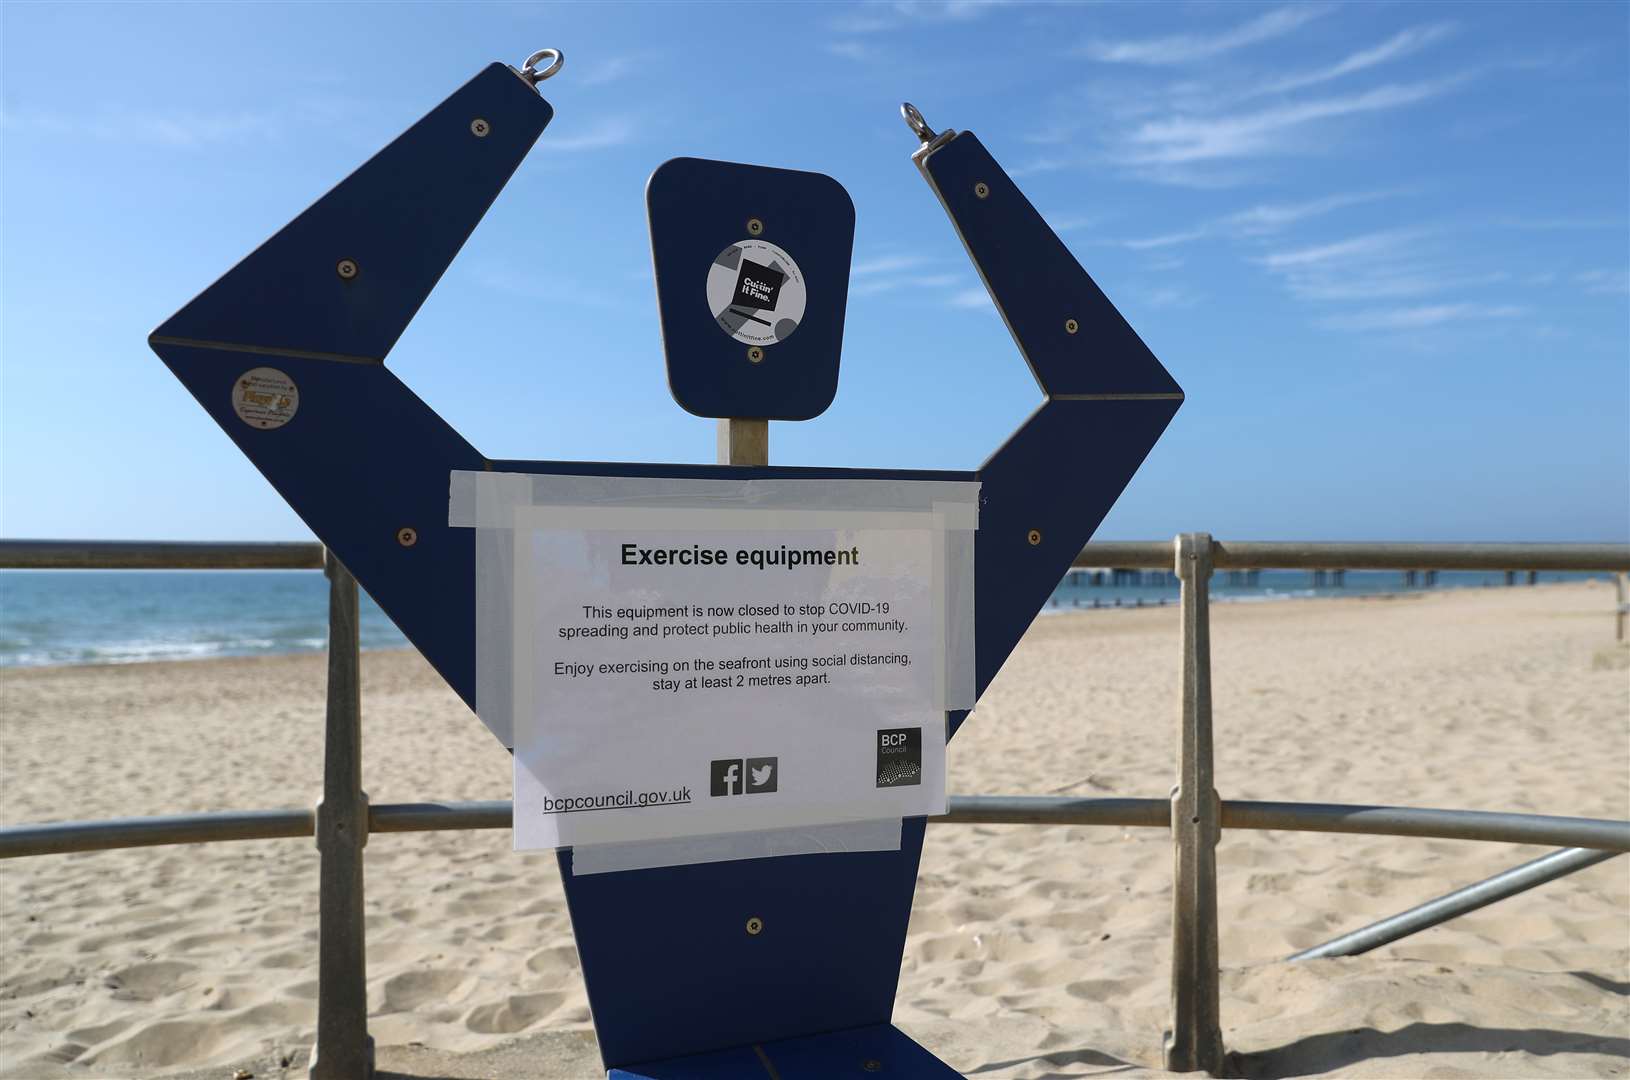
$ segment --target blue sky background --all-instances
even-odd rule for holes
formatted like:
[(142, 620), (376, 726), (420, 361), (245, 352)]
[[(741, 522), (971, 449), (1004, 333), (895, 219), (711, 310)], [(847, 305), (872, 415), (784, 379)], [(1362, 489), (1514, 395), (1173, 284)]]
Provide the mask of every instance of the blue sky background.
[(390, 357), (389, 366), (490, 457), (711, 461), (714, 427), (672, 404), (663, 375), (643, 207), (645, 177), (670, 156), (714, 157), (828, 172), (849, 188), (859, 214), (842, 381), (835, 405), (817, 421), (773, 426), (772, 459), (780, 463), (952, 468), (976, 467), (1039, 401), (1038, 392), (936, 202), (908, 159), (916, 144), (895, 111), (912, 99), (935, 126), (977, 131), (1184, 387), (1189, 400), (1098, 535), (1146, 539), (1198, 528), (1231, 538), (1627, 539), (1630, 526), (1630, 8), (1623, 4), (1063, 5), (960, 3), (911, 5), (38, 5), (6, 3), (3, 18), (3, 359), (0, 374), (0, 533), (11, 537), (300, 538), (306, 530), (144, 345), (150, 329), (488, 62), (555, 45), (568, 54), (564, 72), (543, 86), (558, 115)]

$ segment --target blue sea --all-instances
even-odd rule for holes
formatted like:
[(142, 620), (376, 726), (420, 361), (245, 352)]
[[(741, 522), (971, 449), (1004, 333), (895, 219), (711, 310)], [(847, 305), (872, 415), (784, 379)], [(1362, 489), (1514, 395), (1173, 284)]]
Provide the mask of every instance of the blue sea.
[[(0, 667), (64, 664), (118, 663), (319, 651), (326, 646), (328, 582), (320, 571), (88, 571), (0, 571)], [(364, 594), (361, 600), (359, 636), (364, 649), (402, 647), (407, 641), (381, 609)]]
[[(326, 643), (327, 580), (317, 571), (4, 571), (0, 573), (0, 667), (137, 662), (319, 651)], [(1213, 578), (1212, 596), (1219, 601), (1271, 601), (1317, 596), (1356, 596), (1447, 588), (1505, 587), (1504, 573), (1442, 572), (1429, 586), (1420, 575), (1410, 587), (1399, 572), (1347, 572), (1340, 586), (1303, 571), (1262, 571), (1251, 577), (1221, 571)], [(1142, 607), (1176, 603), (1179, 590), (1171, 574), (1149, 572), (1115, 577), (1108, 572), (1073, 572), (1057, 587), (1044, 613), (1090, 608)], [(362, 596), (360, 635), (363, 649), (404, 647), (407, 641), (378, 606)], [(1539, 574), (1540, 581), (1579, 580), (1592, 574)]]

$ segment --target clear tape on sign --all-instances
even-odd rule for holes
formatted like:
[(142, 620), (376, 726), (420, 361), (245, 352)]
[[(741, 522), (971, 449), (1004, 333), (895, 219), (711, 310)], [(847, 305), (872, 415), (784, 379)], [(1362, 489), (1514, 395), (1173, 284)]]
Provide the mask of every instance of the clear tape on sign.
[(476, 586), (475, 590), (476, 700), (477, 715), (506, 747), (514, 748), (515, 684), (514, 664), (516, 614), (515, 545), (517, 534), (512, 530), (482, 528), (475, 531)]
[[(910, 515), (936, 511), (944, 515), (945, 530), (976, 530), (979, 482), (876, 479), (846, 480), (711, 480), (455, 471), (450, 476), (450, 526), (513, 529), (517, 510), (524, 507), (556, 507), (564, 512), (588, 509), (757, 510), (821, 514), (821, 527), (833, 527), (833, 512), (870, 512), (901, 516), (892, 524), (866, 524), (868, 528), (923, 528)], [(701, 517), (696, 525), (663, 527), (718, 528)]]
[(899, 850), (903, 823), (897, 818), (889, 819), (693, 837), (671, 840), (579, 845), (573, 848), (572, 870), (573, 876), (778, 856)]

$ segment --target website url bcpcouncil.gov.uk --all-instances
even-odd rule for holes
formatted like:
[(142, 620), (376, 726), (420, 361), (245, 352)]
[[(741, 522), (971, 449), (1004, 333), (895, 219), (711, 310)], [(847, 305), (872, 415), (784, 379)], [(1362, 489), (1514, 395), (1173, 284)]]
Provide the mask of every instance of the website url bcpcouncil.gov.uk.
[(689, 786), (679, 788), (650, 792), (636, 792), (629, 790), (614, 794), (555, 797), (544, 795), (541, 801), (541, 813), (548, 815), (597, 810), (682, 805), (691, 803), (691, 790)]

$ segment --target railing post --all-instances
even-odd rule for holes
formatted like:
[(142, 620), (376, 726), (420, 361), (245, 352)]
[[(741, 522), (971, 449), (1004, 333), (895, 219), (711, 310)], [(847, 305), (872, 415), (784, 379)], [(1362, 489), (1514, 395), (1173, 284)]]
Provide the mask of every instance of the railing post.
[(1182, 671), (1177, 784), (1171, 795), (1171, 830), (1175, 854), (1174, 883), (1172, 981), (1172, 1028), (1165, 1040), (1165, 1066), (1170, 1071), (1219, 1073), (1223, 1058), (1219, 1001), (1219, 952), (1215, 848), (1220, 832), (1220, 803), (1215, 792), (1209, 638), (1209, 583), (1213, 568), (1213, 540), (1208, 533), (1190, 533), (1176, 537), (1176, 571), (1180, 581)]
[(367, 1032), (363, 852), (368, 830), (368, 798), (361, 788), (361, 717), (358, 589), (355, 579), (331, 552), (325, 552), (325, 572), (330, 584), (326, 728), (323, 793), (315, 809), (317, 847), (320, 851), (320, 924), (317, 1040), (309, 1070), (310, 1080), (366, 1080), (374, 1074), (374, 1044)]
[(1616, 606), (1615, 641), (1621, 643), (1626, 640), (1626, 630), (1627, 618), (1630, 618), (1630, 606), (1627, 602), (1627, 582), (1630, 581), (1630, 574), (1620, 572), (1615, 575)]

